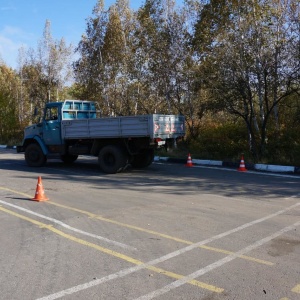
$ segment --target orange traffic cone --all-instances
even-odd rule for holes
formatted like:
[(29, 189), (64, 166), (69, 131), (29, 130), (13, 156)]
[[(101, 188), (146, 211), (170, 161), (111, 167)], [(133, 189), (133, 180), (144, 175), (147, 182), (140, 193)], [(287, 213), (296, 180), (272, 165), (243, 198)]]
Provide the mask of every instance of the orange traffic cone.
[(238, 171), (245, 172), (243, 171), (247, 171), (247, 169), (245, 167), (244, 156), (242, 155), (239, 168), (238, 167)]
[(31, 199), (37, 201), (46, 201), (50, 199), (48, 198), (47, 198), (44, 192), (44, 188), (43, 188), (41, 176), (39, 176), (38, 179), (38, 181), (36, 189), (35, 196), (35, 197)]
[(189, 167), (193, 167), (192, 158), (191, 160), (191, 156), (189, 153), (188, 156), (187, 162), (185, 166)]

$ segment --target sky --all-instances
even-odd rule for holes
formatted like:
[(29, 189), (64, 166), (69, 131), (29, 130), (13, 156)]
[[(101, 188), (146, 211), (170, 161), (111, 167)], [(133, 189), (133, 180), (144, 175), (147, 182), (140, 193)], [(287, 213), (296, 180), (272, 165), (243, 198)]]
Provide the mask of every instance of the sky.
[[(54, 39), (58, 40), (62, 38), (66, 40), (67, 45), (72, 44), (76, 47), (81, 37), (85, 32), (86, 26), (86, 19), (92, 15), (92, 11), (98, 0), (0, 0), (0, 58), (5, 64), (14, 69), (18, 68), (18, 51), (22, 46), (26, 49), (31, 48), (36, 49), (38, 41), (42, 38), (46, 20), (50, 20), (51, 24), (51, 32)], [(142, 0), (131, 0), (130, 5), (132, 9), (137, 9), (145, 2)], [(116, 2), (113, 0), (104, 0), (105, 8), (107, 8)]]

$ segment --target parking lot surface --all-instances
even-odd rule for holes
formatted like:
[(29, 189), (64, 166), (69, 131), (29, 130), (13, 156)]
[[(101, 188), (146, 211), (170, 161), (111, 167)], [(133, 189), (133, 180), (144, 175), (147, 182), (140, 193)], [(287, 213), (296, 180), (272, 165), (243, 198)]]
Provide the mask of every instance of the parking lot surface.
[[(276, 299), (281, 300), (300, 299), (300, 176), (276, 175), (253, 172), (240, 172), (221, 168), (189, 167), (180, 164), (154, 163), (147, 169), (139, 170), (129, 168), (121, 173), (110, 175), (102, 173), (97, 166), (97, 158), (81, 157), (72, 165), (67, 166), (58, 160), (49, 160), (46, 166), (41, 168), (31, 168), (26, 165), (22, 154), (18, 154), (12, 149), (0, 149), (0, 290), (0, 299), (164, 299), (244, 299)], [(42, 186), (49, 201), (33, 201), (37, 187), (38, 176), (42, 178)]]

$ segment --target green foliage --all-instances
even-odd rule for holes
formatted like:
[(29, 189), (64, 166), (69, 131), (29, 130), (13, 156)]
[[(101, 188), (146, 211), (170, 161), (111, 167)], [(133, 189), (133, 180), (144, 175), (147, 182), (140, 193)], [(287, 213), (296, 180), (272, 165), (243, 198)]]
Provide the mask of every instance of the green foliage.
[[(249, 149), (255, 159), (260, 159), (265, 156), (266, 144), (269, 139), (271, 130), (275, 127), (278, 134), (280, 126), (279, 111), (290, 96), (299, 97), (300, 85), (299, 76), (300, 72), (299, 51), (296, 46), (300, 42), (299, 22), (296, 17), (300, 10), (290, 8), (281, 2), (276, 2), (272, 0), (262, 1), (244, 1), (240, 2), (230, 1), (225, 6), (225, 1), (216, 1), (205, 4), (195, 25), (195, 32), (194, 41), (197, 46), (196, 50), (199, 55), (205, 55), (205, 62), (200, 65), (207, 75), (205, 86), (210, 92), (212, 100), (218, 102), (220, 107), (244, 121), (247, 128), (247, 133), (249, 141)], [(207, 31), (207, 26), (211, 19), (213, 30)], [(290, 4), (296, 4), (296, 1), (290, 1)]]
[(248, 149), (247, 132), (244, 124), (240, 122), (236, 123), (227, 122), (227, 123), (217, 125), (212, 123), (201, 126), (200, 131), (201, 132), (197, 138), (190, 141), (189, 146), (190, 151), (195, 158), (209, 159), (226, 160), (234, 160), (238, 158), (243, 153), (247, 153)]
[(17, 92), (18, 82), (16, 75), (13, 70), (4, 65), (0, 65), (0, 143), (6, 144), (16, 136), (18, 136), (20, 131), (19, 112), (19, 106), (17, 102), (15, 97)]
[(0, 77), (1, 139), (8, 139), (18, 132), (18, 124), (27, 125), (32, 121), (32, 107), (37, 106), (41, 108), (47, 100), (68, 98), (95, 100), (104, 115), (126, 115), (160, 113), (182, 114), (186, 117), (187, 139), (180, 146), (184, 151), (189, 150), (197, 158), (238, 160), (243, 152), (250, 161), (299, 163), (300, 85), (300, 70), (299, 47), (300, 40), (299, 13), (299, 4), (297, 0), (282, 1), (268, 0), (264, 1), (184, 0), (184, 7), (177, 7), (174, 0), (146, 0), (136, 12), (130, 9), (128, 0), (118, 0), (108, 10), (104, 10), (104, 0), (97, 0), (91, 16), (87, 19), (86, 30), (76, 50), (79, 57), (74, 63), (75, 83), (67, 89), (64, 75), (68, 74), (70, 47), (66, 46), (64, 40), (55, 41), (51, 36), (49, 20), (46, 24), (43, 37), (36, 52), (32, 50), (22, 56), (19, 74), (3, 68)]
[(274, 131), (270, 134), (270, 138), (267, 142), (264, 156), (261, 161), (274, 164), (278, 164), (293, 165), (300, 166), (300, 123), (295, 127), (283, 128), (278, 136), (278, 131)]
[(256, 161), (249, 151), (247, 135), (247, 130), (242, 122), (236, 122), (238, 123), (228, 122), (222, 124), (218, 124), (210, 122), (200, 127), (200, 135), (195, 139), (190, 139), (188, 134), (186, 146), (181, 145), (181, 149), (178, 153), (183, 153), (183, 158), (187, 151), (191, 153), (193, 158), (232, 161), (236, 162), (239, 161), (241, 154), (244, 154), (247, 162), (258, 163), (258, 162), (265, 163), (274, 164), (293, 165), (300, 166), (300, 124), (292, 128), (282, 128), (279, 135), (276, 129), (269, 133), (269, 138), (265, 146), (264, 156), (258, 161)]

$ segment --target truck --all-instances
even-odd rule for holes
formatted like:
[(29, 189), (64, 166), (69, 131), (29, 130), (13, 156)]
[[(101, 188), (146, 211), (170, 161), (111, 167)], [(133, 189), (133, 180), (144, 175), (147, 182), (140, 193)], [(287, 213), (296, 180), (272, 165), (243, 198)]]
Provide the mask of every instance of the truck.
[(169, 148), (176, 144), (177, 140), (183, 138), (185, 134), (185, 121), (184, 116), (159, 114), (105, 117), (99, 116), (94, 102), (85, 100), (66, 100), (62, 102), (52, 102), (46, 103), (42, 117), (37, 124), (30, 125), (24, 129), (24, 136), (22, 144), (16, 148), (18, 153), (24, 152), (25, 160), (29, 167), (43, 167), (49, 158), (60, 158), (63, 163), (68, 164), (75, 162), (80, 155), (89, 155), (97, 157), (100, 168), (105, 173), (113, 174), (124, 170), (129, 164), (134, 168), (146, 168), (154, 161), (154, 150), (164, 147)]

